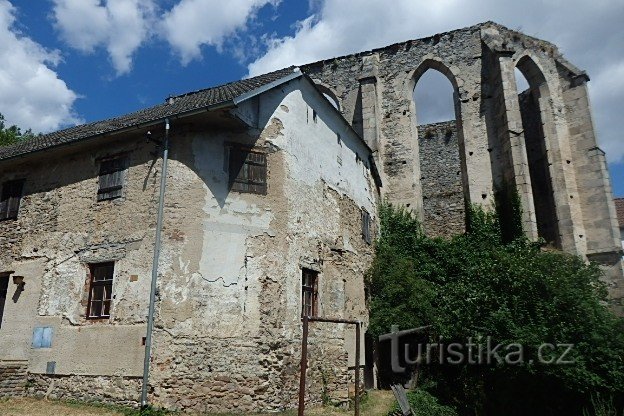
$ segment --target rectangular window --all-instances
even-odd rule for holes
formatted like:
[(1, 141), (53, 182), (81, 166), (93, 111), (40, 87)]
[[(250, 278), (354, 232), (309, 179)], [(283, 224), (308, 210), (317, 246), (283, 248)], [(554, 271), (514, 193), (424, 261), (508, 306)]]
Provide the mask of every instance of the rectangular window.
[(229, 150), (229, 178), (231, 190), (240, 192), (261, 194), (266, 196), (267, 188), (267, 167), (266, 154), (262, 152), (254, 151), (250, 149), (237, 146), (232, 146)]
[(52, 348), (53, 328), (51, 327), (35, 327), (33, 333), (32, 347), (35, 349), (48, 348)]
[(125, 169), (125, 158), (120, 157), (116, 158), (103, 160), (100, 163), (99, 180), (98, 197), (98, 201), (108, 200), (118, 198), (122, 196), (123, 185)]
[(315, 317), (318, 313), (318, 272), (304, 268), (302, 271), (302, 316)]
[(364, 209), (362, 209), (362, 236), (364, 240), (366, 243), (371, 244), (372, 240), (371, 225), (371, 218), (369, 213)]
[(0, 329), (2, 326), (3, 316), (6, 299), (8, 295), (9, 276), (7, 275), (4, 276), (0, 275)]
[(5, 182), (2, 187), (2, 191), (0, 199), (0, 220), (13, 220), (17, 219), (24, 185), (24, 180), (15, 180), (13, 181)]
[(87, 313), (87, 318), (106, 318), (110, 317), (114, 271), (114, 262), (109, 262), (90, 265), (90, 283)]

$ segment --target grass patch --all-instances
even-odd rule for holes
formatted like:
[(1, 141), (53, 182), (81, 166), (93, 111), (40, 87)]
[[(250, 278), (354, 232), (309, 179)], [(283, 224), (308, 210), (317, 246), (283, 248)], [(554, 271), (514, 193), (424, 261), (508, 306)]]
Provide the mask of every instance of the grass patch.
[[(5, 416), (170, 416), (181, 415), (181, 413), (152, 409), (140, 410), (127, 407), (96, 403), (86, 403), (72, 400), (66, 401), (29, 398), (11, 398), (9, 399), (0, 399), (0, 415)], [(366, 416), (386, 416), (394, 403), (394, 397), (390, 391), (371, 391), (366, 394), (361, 406), (361, 415)], [(315, 416), (343, 416), (352, 415), (354, 411), (328, 406), (306, 408), (306, 415)], [(298, 410), (295, 409), (276, 413), (249, 413), (244, 416), (296, 416)], [(195, 416), (241, 416), (240, 412), (235, 413), (194, 413)]]

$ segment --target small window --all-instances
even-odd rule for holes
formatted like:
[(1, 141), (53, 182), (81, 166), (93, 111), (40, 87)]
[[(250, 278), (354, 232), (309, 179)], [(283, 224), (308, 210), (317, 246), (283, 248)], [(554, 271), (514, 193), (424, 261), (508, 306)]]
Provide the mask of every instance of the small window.
[(0, 220), (17, 220), (23, 191), (24, 180), (15, 180), (13, 181), (5, 182), (2, 187), (2, 191), (0, 201)]
[(51, 327), (35, 327), (33, 332), (32, 347), (35, 349), (48, 348), (52, 348), (53, 328)]
[(304, 268), (302, 271), (302, 316), (314, 317), (318, 315), (318, 272)]
[(0, 275), (0, 329), (2, 326), (3, 317), (4, 309), (8, 292), (9, 279), (9, 275), (3, 275), (5, 276)]
[(102, 160), (100, 163), (98, 195), (98, 201), (108, 200), (118, 198), (122, 196), (123, 185), (125, 169), (125, 158), (118, 157), (118, 158)]
[(231, 190), (240, 192), (266, 195), (267, 187), (267, 167), (266, 154), (262, 152), (254, 151), (250, 149), (241, 147), (234, 146), (229, 149), (229, 164), (230, 186)]
[(369, 244), (373, 243), (372, 242), (371, 229), (371, 218), (369, 213), (364, 209), (362, 209), (362, 236), (365, 242)]
[(90, 281), (89, 296), (87, 312), (87, 317), (93, 319), (110, 317), (110, 313), (112, 300), (112, 294), (114, 270), (114, 261), (108, 263), (90, 264)]

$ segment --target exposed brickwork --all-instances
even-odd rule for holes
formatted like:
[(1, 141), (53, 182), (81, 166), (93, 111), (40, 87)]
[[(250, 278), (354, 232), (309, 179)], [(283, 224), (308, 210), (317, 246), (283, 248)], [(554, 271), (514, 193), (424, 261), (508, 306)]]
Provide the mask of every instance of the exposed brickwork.
[(27, 362), (4, 362), (0, 361), (0, 397), (14, 396), (23, 396), (26, 394), (27, 378)]

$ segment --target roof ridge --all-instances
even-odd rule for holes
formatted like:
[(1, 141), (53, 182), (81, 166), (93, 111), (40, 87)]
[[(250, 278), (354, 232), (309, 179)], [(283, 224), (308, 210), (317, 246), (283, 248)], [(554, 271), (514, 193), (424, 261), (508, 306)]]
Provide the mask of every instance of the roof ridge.
[(227, 87), (237, 83), (254, 80), (260, 77), (266, 76), (272, 74), (296, 68), (295, 64), (287, 67), (257, 75), (253, 77), (247, 78), (243, 78), (238, 80), (230, 81), (226, 83), (191, 91), (180, 94), (174, 95), (169, 96), (168, 98), (172, 98), (174, 99), (184, 97), (198, 93), (205, 92), (214, 88)]

